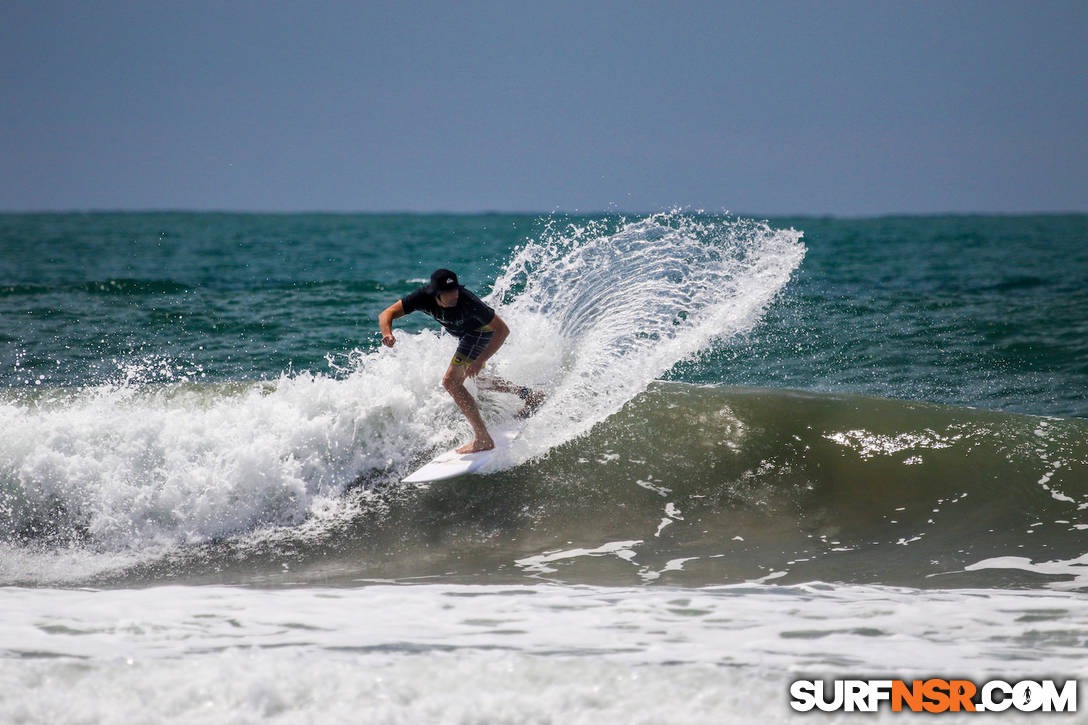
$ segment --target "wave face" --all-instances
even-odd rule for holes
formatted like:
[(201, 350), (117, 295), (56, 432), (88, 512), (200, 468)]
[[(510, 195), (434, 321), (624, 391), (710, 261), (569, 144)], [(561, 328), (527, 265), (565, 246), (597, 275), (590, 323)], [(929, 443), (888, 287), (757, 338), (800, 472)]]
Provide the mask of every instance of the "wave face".
[[(590, 432), (555, 447), (548, 455), (488, 476), (471, 476), (423, 489), (376, 485), (391, 480), (389, 469), (404, 470), (413, 462), (398, 447), (411, 433), (396, 422), (411, 415), (384, 407), (369, 414), (372, 428), (390, 427), (384, 446), (356, 444), (349, 422), (366, 416), (359, 408), (343, 415), (345, 387), (367, 378), (358, 372), (347, 381), (286, 379), (272, 389), (222, 393), (186, 402), (187, 413), (169, 412), (191, 392), (162, 398), (159, 413), (142, 401), (131, 425), (166, 430), (157, 444), (161, 456), (131, 454), (146, 467), (126, 476), (96, 474), (95, 466), (117, 465), (126, 452), (114, 442), (100, 460), (59, 466), (76, 422), (68, 412), (69, 438), (60, 430), (25, 463), (52, 496), (14, 501), (7, 488), (3, 510), (20, 538), (3, 544), (4, 578), (10, 582), (69, 581), (129, 582), (177, 578), (208, 583), (339, 582), (423, 577), (456, 582), (548, 580), (575, 583), (697, 586), (754, 581), (787, 584), (814, 580), (919, 587), (1047, 587), (1085, 589), (1088, 558), (1088, 423), (852, 396), (656, 383)], [(224, 436), (200, 430), (230, 424), (231, 456), (213, 448)], [(86, 411), (83, 419), (109, 437), (110, 420)], [(168, 443), (170, 435), (189, 438), (186, 445)], [(247, 415), (268, 420), (262, 432)], [(371, 473), (351, 481), (360, 468)]]
[(688, 585), (755, 580), (792, 583), (816, 580), (912, 586), (1088, 586), (1088, 423), (862, 397), (661, 383), (639, 397), (587, 437), (558, 448), (545, 461), (502, 474), (513, 492), (528, 488), (545, 499), (526, 539), (554, 529), (554, 552), (520, 558), (520, 570), (575, 580), (604, 576)]

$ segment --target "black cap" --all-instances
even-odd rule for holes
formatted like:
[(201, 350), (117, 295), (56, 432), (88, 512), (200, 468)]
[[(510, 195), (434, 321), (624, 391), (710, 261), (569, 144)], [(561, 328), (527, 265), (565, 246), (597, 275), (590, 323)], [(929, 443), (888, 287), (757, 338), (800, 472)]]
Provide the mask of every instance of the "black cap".
[(459, 284), (455, 273), (447, 269), (438, 269), (430, 276), (431, 282), (424, 288), (427, 294), (435, 295), (458, 288)]

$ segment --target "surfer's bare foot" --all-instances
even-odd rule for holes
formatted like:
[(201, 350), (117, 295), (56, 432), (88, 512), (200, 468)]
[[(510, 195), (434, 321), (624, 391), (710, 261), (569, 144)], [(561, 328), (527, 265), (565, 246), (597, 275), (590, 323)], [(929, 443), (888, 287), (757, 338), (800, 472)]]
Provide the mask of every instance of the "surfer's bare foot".
[(493, 449), (495, 446), (493, 440), (489, 437), (478, 438), (456, 449), (457, 454), (463, 454), (479, 452)]
[(514, 416), (520, 419), (526, 419), (535, 413), (543, 403), (546, 398), (545, 393), (538, 391), (532, 391), (524, 398), (525, 404)]

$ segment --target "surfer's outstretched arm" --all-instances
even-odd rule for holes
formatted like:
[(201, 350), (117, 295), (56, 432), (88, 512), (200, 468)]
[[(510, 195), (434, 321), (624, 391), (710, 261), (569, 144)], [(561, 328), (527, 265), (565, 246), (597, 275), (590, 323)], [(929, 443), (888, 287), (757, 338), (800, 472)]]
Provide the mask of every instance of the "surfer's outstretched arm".
[(378, 320), (379, 326), (382, 336), (382, 344), (388, 347), (392, 347), (395, 343), (395, 338), (392, 331), (392, 320), (402, 317), (406, 314), (401, 300), (398, 300), (388, 307), (379, 314)]

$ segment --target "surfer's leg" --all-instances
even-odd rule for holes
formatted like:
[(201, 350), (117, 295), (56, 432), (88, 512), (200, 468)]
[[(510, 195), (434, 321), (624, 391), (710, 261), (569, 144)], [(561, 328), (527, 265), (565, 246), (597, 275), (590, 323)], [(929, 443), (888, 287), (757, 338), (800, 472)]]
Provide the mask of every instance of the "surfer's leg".
[[(526, 386), (520, 386), (498, 376), (479, 375), (475, 378), (478, 390), (491, 390), (518, 395), (526, 403), (515, 415), (519, 418), (526, 418), (535, 413), (546, 397), (543, 392), (533, 390)], [(451, 361), (450, 371), (456, 368), (462, 370), (483, 351), (492, 334), (488, 331), (468, 334), (461, 338), (456, 353)], [(471, 416), (466, 410), (465, 415), (472, 421)], [(471, 401), (471, 397), (465, 390), (465, 394)], [(477, 431), (477, 442), (481, 438)], [(464, 412), (465, 407), (459, 402)], [(473, 410), (476, 404), (472, 401)], [(465, 378), (462, 374), (461, 381)], [(449, 371), (447, 377), (451, 376)]]
[(526, 386), (520, 386), (502, 378), (490, 376), (486, 377), (477, 376), (476, 380), (478, 388), (482, 390), (492, 390), (514, 394), (521, 398), (526, 404), (514, 415), (519, 418), (527, 418), (533, 414), (545, 400), (546, 396), (542, 391), (534, 390)]
[(495, 376), (488, 376), (478, 375), (476, 378), (477, 387), (482, 390), (492, 390), (500, 392), (511, 393), (517, 394), (522, 386), (518, 386), (502, 378)]
[(486, 450), (494, 448), (494, 442), (489, 434), (475, 401), (464, 385), (466, 366), (462, 365), (450, 364), (443, 378), (443, 386), (450, 394), (468, 420), (473, 429), (474, 437), (473, 441), (457, 449), (457, 453), (467, 453)]
[(514, 392), (525, 401), (524, 405), (515, 415), (515, 417), (524, 419), (529, 417), (535, 413), (543, 403), (547, 396), (541, 391), (532, 390), (526, 387), (523, 387)]

